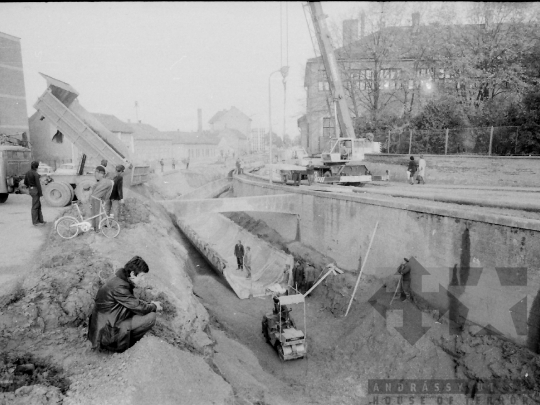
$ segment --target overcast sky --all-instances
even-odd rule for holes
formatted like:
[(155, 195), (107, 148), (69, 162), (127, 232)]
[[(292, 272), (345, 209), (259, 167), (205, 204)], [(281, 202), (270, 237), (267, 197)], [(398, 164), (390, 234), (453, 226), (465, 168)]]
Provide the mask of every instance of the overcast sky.
[[(235, 106), (252, 118), (252, 128), (268, 126), (268, 80), (270, 73), (287, 62), (286, 53), (281, 51), (281, 32), (286, 25), (284, 9), (288, 9), (288, 62), (290, 69), (287, 85), (286, 131), (292, 136), (298, 135), (297, 120), (305, 111), (305, 91), (303, 85), (305, 62), (314, 54), (301, 2), (188, 2), (180, 3), (0, 3), (0, 31), (21, 38), (28, 110), (29, 116), (35, 111), (32, 105), (45, 89), (45, 81), (37, 72), (42, 72), (72, 85), (80, 93), (79, 100), (88, 111), (112, 114), (123, 120), (135, 120), (135, 100), (139, 105), (139, 119), (162, 130), (197, 130), (197, 108), (203, 110), (203, 129), (210, 129), (208, 121), (217, 111)], [(272, 80), (272, 129), (281, 136), (283, 129), (283, 87), (280, 74), (275, 74)], [(346, 2), (322, 2), (323, 10), (334, 21), (339, 21), (359, 6)]]

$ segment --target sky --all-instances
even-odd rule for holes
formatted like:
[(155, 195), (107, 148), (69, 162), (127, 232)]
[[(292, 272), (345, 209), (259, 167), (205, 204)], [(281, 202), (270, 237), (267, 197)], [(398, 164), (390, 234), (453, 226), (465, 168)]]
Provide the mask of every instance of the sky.
[[(252, 128), (268, 128), (268, 84), (270, 74), (289, 62), (286, 97), (286, 132), (293, 137), (298, 134), (297, 120), (305, 111), (305, 91), (303, 85), (305, 63), (314, 53), (301, 2), (235, 2), (127, 3), (0, 3), (0, 31), (21, 38), (26, 93), (29, 117), (35, 110), (32, 106), (47, 87), (39, 71), (70, 84), (80, 93), (79, 101), (90, 112), (112, 114), (125, 121), (136, 121), (135, 101), (139, 102), (138, 119), (165, 131), (175, 130), (188, 131), (197, 130), (197, 109), (202, 108), (203, 129), (210, 129), (209, 120), (216, 112), (236, 106), (252, 119)], [(281, 136), (283, 132), (284, 91), (280, 73), (272, 75), (272, 129)], [(333, 19), (352, 8), (348, 2), (323, 3), (323, 10)]]

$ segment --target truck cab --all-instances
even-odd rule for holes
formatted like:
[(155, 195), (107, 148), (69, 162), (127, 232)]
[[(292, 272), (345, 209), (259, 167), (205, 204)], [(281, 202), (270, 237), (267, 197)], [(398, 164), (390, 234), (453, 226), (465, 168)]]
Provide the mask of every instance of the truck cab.
[(31, 156), (31, 150), (22, 146), (0, 144), (0, 203), (3, 203), (7, 200), (10, 193), (20, 193), (19, 184), (24, 178), (26, 172), (30, 170)]

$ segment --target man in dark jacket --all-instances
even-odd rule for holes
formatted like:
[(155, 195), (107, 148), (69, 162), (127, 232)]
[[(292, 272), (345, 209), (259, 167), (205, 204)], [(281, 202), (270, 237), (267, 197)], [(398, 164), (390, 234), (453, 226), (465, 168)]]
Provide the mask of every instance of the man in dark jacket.
[(411, 185), (414, 184), (414, 177), (417, 170), (418, 166), (413, 156), (411, 156), (408, 164), (408, 168), (407, 170), (409, 173), (409, 181)]
[(243, 262), (245, 253), (244, 248), (244, 247), (241, 242), (241, 240), (239, 240), (234, 249), (234, 253), (237, 259), (238, 270), (239, 269), (243, 269)]
[(119, 204), (123, 204), (123, 174), (126, 168), (122, 165), (118, 165), (116, 168), (116, 175), (113, 181), (113, 186), (111, 194), (109, 199), (106, 203), (106, 209), (107, 215), (111, 215), (111, 208), (114, 217), (118, 222), (119, 218)]
[(304, 265), (299, 261), (297, 261), (293, 269), (293, 285), (298, 291), (302, 291), (304, 286)]
[(92, 344), (92, 349), (104, 349), (117, 352), (123, 352), (140, 340), (154, 325), (156, 321), (156, 311), (161, 311), (161, 303), (154, 301), (149, 304), (135, 297), (133, 293), (134, 287), (142, 282), (142, 278), (149, 270), (147, 263), (140, 256), (135, 256), (122, 268), (117, 271), (115, 276), (111, 278), (99, 290), (96, 296), (94, 308), (89, 320), (88, 338)]
[(409, 262), (409, 259), (405, 258), (404, 257), (404, 262), (402, 263), (398, 269), (398, 273), (401, 274), (402, 278), (402, 285), (403, 291), (406, 297), (406, 301), (411, 299), (411, 266)]
[(39, 167), (39, 162), (33, 161), (31, 164), (31, 169), (25, 175), (25, 183), (29, 190), (29, 194), (31, 195), (32, 199), (32, 205), (31, 212), (32, 222), (34, 226), (39, 226), (47, 223), (43, 219), (41, 208), (41, 204), (40, 199), (43, 195), (40, 180), (40, 176), (37, 172), (37, 168)]

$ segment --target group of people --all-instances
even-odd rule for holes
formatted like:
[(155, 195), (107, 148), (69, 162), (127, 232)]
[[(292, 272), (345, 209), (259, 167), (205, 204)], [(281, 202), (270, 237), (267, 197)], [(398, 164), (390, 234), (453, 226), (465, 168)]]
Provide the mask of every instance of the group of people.
[(236, 161), (236, 174), (243, 174), (244, 166), (244, 161), (240, 158), (239, 157)]
[(315, 267), (302, 259), (298, 259), (295, 263), (292, 273), (293, 276), (292, 285), (298, 292), (304, 294), (312, 288), (317, 278)]
[[(102, 160), (100, 165), (96, 167), (94, 175), (96, 180), (95, 184), (91, 186), (90, 205), (90, 216), (97, 216), (91, 220), (93, 228), (96, 232), (99, 232), (98, 226), (100, 218), (99, 216), (101, 202), (105, 203), (105, 210), (108, 216), (112, 216), (118, 219), (120, 208), (119, 204), (123, 204), (123, 174), (126, 168), (122, 165), (116, 166), (116, 176), (112, 179), (108, 178), (107, 167), (107, 160)], [(39, 165), (39, 161), (32, 161), (30, 170), (25, 175), (24, 183), (28, 189), (29, 193), (32, 198), (31, 213), (32, 222), (34, 226), (41, 226), (47, 223), (43, 218), (41, 203), (43, 192), (40, 180), (41, 176), (37, 171)]]
[(426, 162), (423, 155), (420, 155), (420, 158), (417, 164), (414, 156), (410, 156), (410, 159), (408, 165), (407, 172), (408, 181), (412, 186), (416, 180), (418, 184), (425, 184), (425, 180)]

